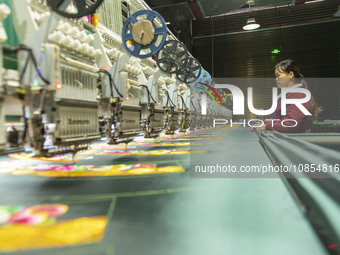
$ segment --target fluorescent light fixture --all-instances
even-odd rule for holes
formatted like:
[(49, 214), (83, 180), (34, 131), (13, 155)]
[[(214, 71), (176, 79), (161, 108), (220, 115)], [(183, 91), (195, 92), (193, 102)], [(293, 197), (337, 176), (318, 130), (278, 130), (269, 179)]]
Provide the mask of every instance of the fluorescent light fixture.
[(260, 27), (260, 25), (256, 23), (255, 18), (249, 18), (247, 19), (247, 23), (243, 28), (243, 30), (252, 30), (256, 29)]

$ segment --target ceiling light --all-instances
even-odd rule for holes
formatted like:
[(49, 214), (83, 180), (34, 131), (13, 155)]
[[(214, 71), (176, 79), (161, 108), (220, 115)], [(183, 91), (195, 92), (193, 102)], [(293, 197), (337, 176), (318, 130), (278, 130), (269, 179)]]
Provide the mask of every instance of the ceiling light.
[(257, 24), (254, 18), (249, 18), (247, 19), (247, 23), (244, 27), (243, 25), (243, 30), (253, 30), (259, 28), (260, 26), (261, 25)]
[(252, 30), (256, 29), (260, 27), (260, 25), (256, 23), (255, 18), (252, 18), (251, 11), (251, 4), (254, 4), (254, 1), (253, 0), (249, 0), (248, 2), (249, 6), (249, 10), (250, 16), (247, 20), (247, 23), (244, 27), (243, 25), (243, 30)]

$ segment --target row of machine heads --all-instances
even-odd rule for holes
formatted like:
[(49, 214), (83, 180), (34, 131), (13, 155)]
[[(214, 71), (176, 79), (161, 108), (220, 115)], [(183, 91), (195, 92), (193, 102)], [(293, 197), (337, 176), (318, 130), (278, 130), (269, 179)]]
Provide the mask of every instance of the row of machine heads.
[[(22, 111), (25, 121), (24, 142), (28, 143), (38, 156), (49, 156), (86, 149), (91, 141), (98, 139), (102, 135), (107, 136), (112, 144), (132, 141), (134, 135), (144, 132), (146, 138), (157, 137), (164, 129), (167, 134), (172, 134), (177, 130), (184, 132), (189, 129), (212, 127), (213, 119), (229, 117), (230, 110), (208, 99), (207, 115), (201, 115), (201, 96), (207, 89), (212, 88), (212, 78), (190, 54), (183, 43), (177, 40), (167, 28), (164, 20), (160, 14), (148, 9), (146, 4), (139, 0), (129, 0), (128, 4), (139, 10), (130, 15), (123, 24), (121, 37), (100, 23), (93, 27), (85, 16), (94, 13), (103, 1), (61, 0), (56, 1), (44, 0), (17, 0), (12, 2), (11, 10), (3, 4), (0, 9), (0, 18), (4, 20), (11, 11), (14, 32), (19, 40), (18, 45), (2, 44), (3, 55), (15, 54), (18, 66), (16, 70), (3, 68), (1, 76), (0, 107), (3, 107), (4, 97), (14, 97), (20, 99)], [(1, 36), (2, 42), (7, 40), (6, 35)], [(2, 123), (5, 116), (2, 112)]]

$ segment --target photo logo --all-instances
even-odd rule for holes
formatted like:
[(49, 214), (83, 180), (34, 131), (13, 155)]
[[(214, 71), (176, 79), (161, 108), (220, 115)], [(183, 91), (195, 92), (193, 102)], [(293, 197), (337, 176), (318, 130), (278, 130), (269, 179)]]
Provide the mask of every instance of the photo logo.
[[(311, 116), (312, 114), (302, 105), (311, 99), (311, 95), (310, 91), (304, 88), (296, 88), (288, 87), (286, 88), (282, 88), (280, 97), (281, 99), (281, 109), (282, 115), (286, 115), (286, 111), (287, 105), (294, 104), (305, 116)], [(234, 85), (228, 84), (215, 84), (215, 88), (220, 89), (226, 89), (230, 90), (233, 96), (233, 115), (244, 115), (245, 102), (245, 98), (243, 93), (241, 89)], [(250, 86), (247, 89), (247, 105), (250, 112), (256, 115), (263, 116), (272, 114), (276, 110), (278, 103), (279, 96), (278, 95), (278, 88), (272, 88), (272, 105), (269, 109), (265, 110), (261, 109), (255, 109), (253, 102), (253, 90)], [(207, 115), (207, 103), (206, 94), (202, 94), (202, 98), (201, 102), (202, 106), (202, 115)], [(287, 93), (301, 93), (306, 96), (303, 98), (297, 98), (291, 99), (287, 98)], [(218, 95), (215, 89), (209, 86), (209, 89), (213, 89), (214, 93)], [(219, 100), (221, 98), (218, 96)], [(209, 85), (204, 84), (205, 86)]]

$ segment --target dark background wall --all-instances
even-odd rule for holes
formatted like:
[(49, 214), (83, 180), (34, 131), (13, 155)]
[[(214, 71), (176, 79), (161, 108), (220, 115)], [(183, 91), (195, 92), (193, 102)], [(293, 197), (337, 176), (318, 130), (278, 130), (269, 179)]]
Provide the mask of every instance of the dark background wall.
[[(241, 30), (249, 16), (249, 12), (244, 12), (219, 16), (202, 20), (194, 20), (192, 25), (193, 41), (193, 54), (207, 71), (215, 78), (227, 77), (232, 78), (246, 78), (241, 86), (245, 92), (246, 87), (254, 87), (254, 101), (256, 107), (266, 109), (271, 106), (271, 88), (276, 85), (269, 82), (254, 82), (251, 78), (274, 78), (274, 65), (280, 61), (289, 58), (295, 60), (301, 68), (302, 74), (307, 78), (339, 78), (337, 79), (312, 79), (308, 81), (310, 89), (316, 100), (324, 109), (319, 118), (326, 119), (340, 119), (340, 18), (334, 18), (333, 15), (338, 8), (340, 0), (331, 0), (294, 6), (277, 7), (263, 10), (253, 11), (252, 15), (261, 26), (258, 30), (248, 32)], [(280, 54), (274, 54), (270, 52), (275, 49), (280, 49)], [(248, 112), (246, 118), (254, 117)]]

